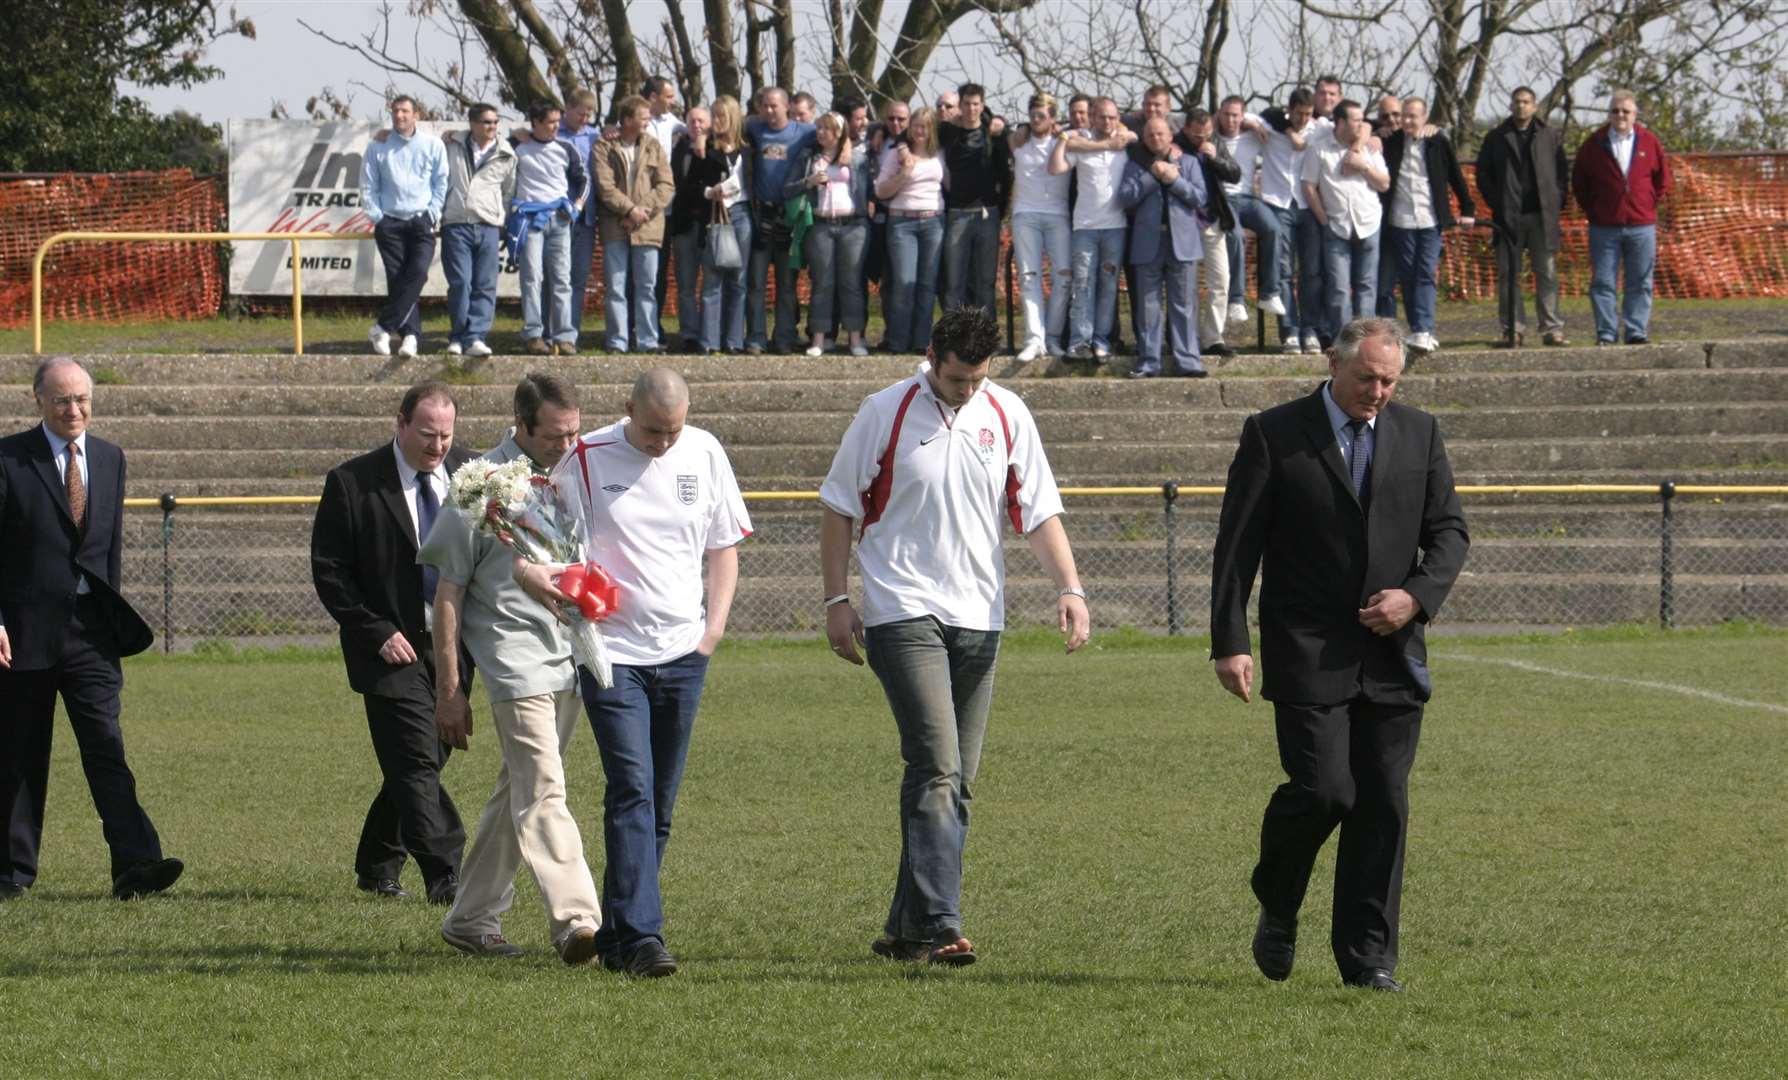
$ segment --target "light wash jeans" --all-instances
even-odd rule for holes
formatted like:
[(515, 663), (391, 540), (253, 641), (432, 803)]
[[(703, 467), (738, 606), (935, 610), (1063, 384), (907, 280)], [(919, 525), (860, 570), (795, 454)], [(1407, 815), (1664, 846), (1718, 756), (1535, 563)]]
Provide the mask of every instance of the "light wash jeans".
[(492, 325), (496, 302), (502, 230), (500, 226), (474, 222), (448, 224), (443, 228), (441, 245), (443, 269), (448, 282), (448, 301), (451, 323), (449, 342), (463, 346), (485, 339)]
[(1127, 229), (1122, 228), (1073, 230), (1071, 243), (1073, 292), (1070, 312), (1071, 334), (1070, 349), (1086, 345), (1109, 348), (1115, 322), (1119, 268), (1124, 258)]
[[(1603, 342), (1649, 337), (1648, 329), (1653, 297), (1653, 274), (1656, 256), (1656, 225), (1626, 226), (1591, 226), (1589, 230), (1589, 245), (1592, 263), (1592, 277), (1589, 290), (1597, 340)], [(1618, 324), (1615, 309), (1616, 277), (1624, 272), (1622, 304)]]
[(863, 265), (869, 235), (868, 218), (858, 217), (836, 222), (816, 220), (804, 237), (804, 250), (811, 286), (809, 325), (814, 333), (829, 333), (836, 326), (846, 332), (862, 333), (866, 324), (865, 294), (862, 287)]
[(944, 234), (944, 219), (941, 215), (923, 219), (891, 218), (888, 224), (887, 243), (888, 288), (883, 292), (886, 329), (884, 343), (894, 353), (923, 352), (929, 347)]
[(597, 233), (597, 227), (594, 221), (587, 224), (580, 222), (573, 223), (571, 238), (571, 267), (570, 276), (572, 296), (572, 324), (581, 335), (583, 311), (587, 296), (587, 287), (593, 264)]
[(1332, 338), (1355, 317), (1365, 317), (1375, 310), (1379, 249), (1382, 229), (1369, 236), (1340, 237), (1325, 226), (1322, 232), (1326, 283), (1328, 287), (1325, 334)]
[(603, 247), (603, 270), (606, 293), (606, 348), (612, 352), (628, 352), (630, 323), (640, 352), (651, 352), (658, 346), (655, 291), (660, 253), (659, 248), (646, 245), (634, 245), (625, 239), (606, 241)]
[[(1026, 330), (1024, 348), (1036, 347), (1054, 351), (1064, 350), (1072, 277), (1072, 234), (1069, 215), (1023, 211), (1012, 216), (1012, 242), (1019, 278)], [(1050, 264), (1050, 289), (1045, 308), (1044, 285), (1044, 256)]]
[[(573, 320), (573, 308), (570, 278), (570, 243), (572, 227), (570, 221), (556, 213), (542, 229), (528, 231), (519, 262), (520, 288), (522, 300), (522, 337), (526, 340), (544, 339), (575, 344), (578, 332)], [(543, 311), (543, 292), (546, 296)]]
[[(1245, 292), (1245, 242), (1242, 234), (1244, 229), (1254, 233), (1256, 241), (1257, 298), (1263, 301), (1281, 293), (1281, 217), (1276, 208), (1256, 196), (1245, 194), (1227, 196), (1237, 225), (1226, 237), (1230, 273), (1229, 298), (1231, 302), (1242, 302)], [(1289, 312), (1291, 304), (1288, 296), (1286, 301)]]
[(750, 258), (753, 221), (749, 202), (742, 201), (729, 208), (730, 218), (741, 257), (741, 267), (724, 271), (703, 263), (701, 345), (704, 351), (712, 352), (724, 349), (739, 352), (745, 345), (746, 276)]

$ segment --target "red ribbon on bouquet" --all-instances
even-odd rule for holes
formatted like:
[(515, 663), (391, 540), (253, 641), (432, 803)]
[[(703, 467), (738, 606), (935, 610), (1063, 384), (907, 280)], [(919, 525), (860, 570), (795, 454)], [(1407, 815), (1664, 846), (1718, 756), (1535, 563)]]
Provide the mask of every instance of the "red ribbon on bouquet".
[(558, 589), (574, 602), (585, 619), (594, 622), (612, 615), (618, 608), (618, 585), (600, 564), (572, 564), (563, 571), (558, 581)]

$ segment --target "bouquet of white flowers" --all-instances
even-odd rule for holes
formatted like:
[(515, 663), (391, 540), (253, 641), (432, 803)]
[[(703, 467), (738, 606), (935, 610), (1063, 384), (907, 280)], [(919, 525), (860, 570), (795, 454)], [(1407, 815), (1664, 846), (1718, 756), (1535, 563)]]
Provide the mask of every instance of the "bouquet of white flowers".
[(461, 466), (450, 479), (449, 501), (473, 518), (476, 528), (491, 535), (529, 562), (546, 565), (567, 564), (555, 584), (573, 603), (565, 605), (576, 662), (587, 669), (603, 689), (613, 685), (612, 667), (597, 623), (614, 612), (618, 603), (618, 586), (599, 564), (585, 563), (579, 517), (569, 498), (549, 477), (537, 474), (528, 459), (519, 458), (498, 466), (478, 459)]

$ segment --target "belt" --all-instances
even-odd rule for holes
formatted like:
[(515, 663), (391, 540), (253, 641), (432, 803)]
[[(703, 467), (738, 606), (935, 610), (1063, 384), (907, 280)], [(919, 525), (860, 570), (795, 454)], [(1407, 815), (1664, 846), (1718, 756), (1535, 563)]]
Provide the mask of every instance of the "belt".
[(823, 221), (837, 223), (864, 219), (866, 215), (849, 212), (837, 214), (814, 214), (815, 221)]
[(891, 220), (903, 219), (908, 220), (925, 219), (939, 216), (944, 212), (940, 210), (912, 210), (890, 209), (887, 213)]

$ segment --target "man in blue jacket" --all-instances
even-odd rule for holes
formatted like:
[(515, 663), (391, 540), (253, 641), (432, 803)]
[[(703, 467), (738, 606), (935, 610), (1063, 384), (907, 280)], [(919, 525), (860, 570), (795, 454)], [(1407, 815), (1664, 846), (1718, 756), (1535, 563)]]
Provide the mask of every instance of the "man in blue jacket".
[(1196, 378), (1204, 377), (1197, 322), (1197, 267), (1203, 256), (1201, 212), (1207, 207), (1208, 195), (1198, 154), (1181, 154), (1176, 162), (1170, 158), (1173, 134), (1167, 118), (1158, 116), (1147, 119), (1142, 137), (1146, 166), (1133, 157), (1127, 162), (1118, 197), (1131, 216), (1129, 248), (1139, 319), (1138, 359), (1129, 376), (1144, 379), (1162, 374), (1163, 325), (1174, 359), (1172, 374)]
[(374, 227), (375, 241), (386, 270), (387, 300), (368, 335), (374, 353), (390, 355), (392, 334), (400, 335), (399, 356), (416, 357), (421, 326), (418, 304), (435, 252), (435, 231), (441, 217), (448, 189), (448, 159), (443, 141), (435, 135), (417, 130), (418, 111), (414, 100), (402, 94), (391, 101), (392, 136), (370, 142), (362, 159), (361, 208)]

